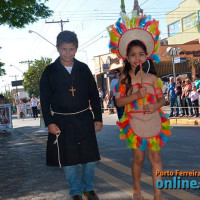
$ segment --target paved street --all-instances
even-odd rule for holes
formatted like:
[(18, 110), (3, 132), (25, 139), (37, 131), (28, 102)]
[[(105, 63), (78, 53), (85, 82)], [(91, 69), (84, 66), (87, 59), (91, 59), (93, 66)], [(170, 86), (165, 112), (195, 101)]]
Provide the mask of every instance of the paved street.
[[(0, 134), (0, 199), (11, 200), (59, 200), (70, 199), (68, 192), (68, 187), (63, 175), (62, 170), (56, 167), (49, 167), (45, 165), (45, 153), (47, 134), (47, 130), (39, 128), (39, 120), (34, 120), (29, 118), (24, 120), (20, 119), (13, 119), (14, 132), (4, 135)], [(131, 150), (126, 148), (125, 142), (118, 139), (119, 132), (118, 128), (115, 124), (117, 118), (116, 114), (110, 115), (104, 113), (104, 128), (97, 136), (102, 160), (96, 164), (96, 190), (99, 196), (100, 200), (131, 200), (132, 190), (131, 164), (132, 160), (132, 154)], [(162, 151), (163, 171), (174, 171), (177, 169), (181, 171), (200, 171), (199, 147), (200, 147), (200, 126), (185, 126), (183, 127), (175, 126), (173, 130), (173, 134)], [(181, 190), (172, 190), (168, 189), (163, 192), (165, 198), (169, 200), (200, 200), (200, 190), (189, 189)], [(151, 168), (147, 156), (143, 168), (142, 179), (141, 177), (143, 193), (146, 199), (153, 200), (153, 191), (151, 173)], [(200, 177), (182, 177), (188, 180), (200, 180)], [(166, 179), (171, 179), (167, 177)]]

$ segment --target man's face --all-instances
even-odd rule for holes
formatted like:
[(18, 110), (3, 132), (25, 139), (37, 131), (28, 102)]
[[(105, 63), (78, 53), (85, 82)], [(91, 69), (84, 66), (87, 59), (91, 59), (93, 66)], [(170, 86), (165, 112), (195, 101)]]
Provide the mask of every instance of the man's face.
[(0, 104), (4, 104), (4, 100), (2, 99), (0, 99)]
[(72, 43), (65, 43), (61, 44), (58, 48), (57, 46), (58, 53), (59, 51), (61, 63), (65, 66), (69, 66), (73, 64), (73, 60), (77, 51), (77, 50), (76, 46)]
[(114, 71), (114, 76), (117, 78), (119, 78), (119, 72), (118, 71)]
[(174, 78), (171, 78), (170, 81), (172, 83), (174, 83)]

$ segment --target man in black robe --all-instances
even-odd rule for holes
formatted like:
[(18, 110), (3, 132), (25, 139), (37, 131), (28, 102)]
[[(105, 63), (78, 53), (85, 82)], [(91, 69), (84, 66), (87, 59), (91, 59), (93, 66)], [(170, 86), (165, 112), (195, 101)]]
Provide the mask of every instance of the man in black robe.
[[(64, 171), (65, 176), (69, 184), (69, 192), (72, 199), (77, 200), (82, 199), (82, 193), (86, 196), (88, 200), (98, 200), (98, 196), (94, 193), (94, 173), (95, 161), (100, 160), (100, 157), (95, 132), (102, 130), (102, 117), (98, 91), (92, 74), (87, 65), (79, 61), (74, 58), (78, 47), (78, 40), (76, 35), (74, 32), (64, 31), (57, 36), (57, 49), (60, 55), (55, 62), (46, 67), (42, 75), (40, 82), (40, 96), (41, 104), (45, 125), (48, 126), (47, 157), (47, 165), (52, 166), (62, 166)], [(81, 180), (79, 180), (78, 169), (78, 164), (82, 164), (82, 175)], [(88, 108), (90, 103), (92, 111)]]

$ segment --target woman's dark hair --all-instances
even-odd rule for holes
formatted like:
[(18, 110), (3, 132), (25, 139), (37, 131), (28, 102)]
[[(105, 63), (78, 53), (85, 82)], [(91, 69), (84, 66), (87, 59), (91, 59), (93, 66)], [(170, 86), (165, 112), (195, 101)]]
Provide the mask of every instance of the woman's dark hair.
[(152, 60), (150, 59), (148, 59), (150, 63), (150, 69), (148, 73), (153, 74), (156, 76), (157, 76), (157, 74), (156, 69)]
[(77, 35), (73, 32), (69, 31), (65, 30), (67, 31), (63, 31), (58, 34), (57, 39), (57, 46), (58, 48), (61, 44), (66, 43), (71, 43), (75, 45), (77, 49), (78, 47), (78, 40)]
[[(126, 78), (122, 79), (121, 83), (126, 85), (126, 95), (129, 89), (130, 89), (132, 84), (131, 83), (131, 78), (129, 72), (131, 70), (131, 66), (127, 59), (125, 59), (124, 62), (123, 75), (124, 73), (125, 77)], [(144, 51), (146, 55), (147, 53), (147, 49), (143, 42), (142, 42), (139, 40), (134, 40), (130, 42), (127, 48), (127, 57), (132, 47), (137, 46), (141, 47)], [(156, 75), (157, 75), (155, 67), (152, 60), (149, 60), (150, 64), (150, 69), (148, 73), (150, 73)]]

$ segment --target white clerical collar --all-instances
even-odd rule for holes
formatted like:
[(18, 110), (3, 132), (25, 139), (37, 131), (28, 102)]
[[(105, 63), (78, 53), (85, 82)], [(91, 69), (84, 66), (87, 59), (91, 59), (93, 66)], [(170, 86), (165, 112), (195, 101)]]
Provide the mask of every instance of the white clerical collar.
[(67, 70), (71, 75), (72, 67), (73, 66), (65, 66), (64, 66), (66, 70), (67, 68)]

